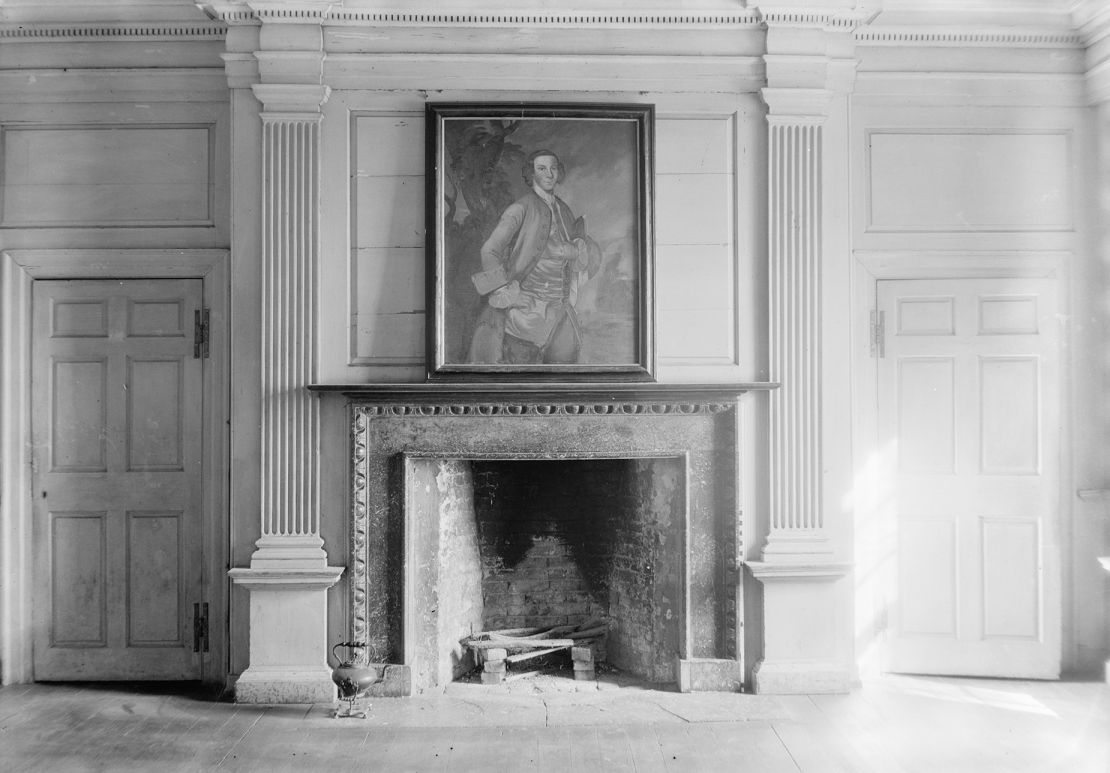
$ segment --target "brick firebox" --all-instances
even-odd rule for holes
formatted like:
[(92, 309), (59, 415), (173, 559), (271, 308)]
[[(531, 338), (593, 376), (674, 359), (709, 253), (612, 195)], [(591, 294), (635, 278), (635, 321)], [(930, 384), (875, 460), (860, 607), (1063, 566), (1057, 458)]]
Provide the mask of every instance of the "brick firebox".
[[(653, 681), (676, 684), (681, 690), (738, 690), (743, 682), (742, 517), (738, 502), (739, 401), (743, 392), (768, 385), (501, 385), (318, 387), (347, 395), (351, 430), (350, 585), (351, 637), (368, 642), (372, 661), (402, 667), (406, 693), (438, 689), (465, 667), (457, 640), (492, 623), (590, 616), (598, 612), (614, 621), (609, 657), (617, 665)], [(506, 577), (540, 560), (562, 577)], [(540, 503), (527, 525), (503, 515)], [(562, 585), (559, 599), (536, 592), (542, 586)], [(514, 602), (524, 587), (532, 607)]]

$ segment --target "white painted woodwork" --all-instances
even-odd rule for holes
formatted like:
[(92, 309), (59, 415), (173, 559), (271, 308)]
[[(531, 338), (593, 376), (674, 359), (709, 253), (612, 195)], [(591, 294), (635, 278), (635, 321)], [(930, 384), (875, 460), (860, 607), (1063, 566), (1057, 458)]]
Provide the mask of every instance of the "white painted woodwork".
[(771, 539), (793, 532), (819, 532), (824, 526), (821, 508), (821, 475), (820, 380), (822, 305), (821, 262), (822, 128), (819, 121), (771, 116), (769, 158), (769, 240), (770, 282), (769, 295), (771, 379), (783, 385), (771, 394)]
[(319, 553), (319, 507), (317, 483), (318, 401), (303, 388), (314, 381), (316, 344), (316, 270), (319, 216), (318, 115), (279, 114), (263, 114), (264, 191), (262, 204), (263, 242), (262, 398), (263, 402), (262, 444), (262, 538), (308, 538)]
[(211, 132), (209, 126), (164, 127), (118, 125), (102, 127), (3, 128), (3, 173), (2, 224), (7, 227), (39, 227), (195, 225), (212, 225)]
[(1073, 217), (1068, 173), (1069, 141), (1066, 133), (1031, 133), (939, 130), (931, 132), (895, 132), (873, 131), (868, 134), (870, 203), (867, 226), (872, 231), (935, 231), (1066, 230), (1072, 227)]
[(193, 312), (201, 306), (201, 280), (36, 281), (33, 298), (33, 526), (35, 590), (34, 676), (40, 680), (101, 679), (187, 679), (200, 677), (202, 656), (193, 652), (192, 604), (202, 602), (204, 505), (202, 405), (202, 361), (193, 357)]
[(900, 280), (879, 282), (878, 303), (887, 320), (886, 353), (878, 365), (878, 446), (892, 474), (879, 496), (881, 517), (888, 520), (895, 536), (889, 543), (892, 584), (887, 596), (890, 612), (885, 669), (905, 672), (1054, 679), (1061, 669), (1061, 609), (1059, 514), (1060, 386), (1056, 283), (1050, 280), (1012, 279)]

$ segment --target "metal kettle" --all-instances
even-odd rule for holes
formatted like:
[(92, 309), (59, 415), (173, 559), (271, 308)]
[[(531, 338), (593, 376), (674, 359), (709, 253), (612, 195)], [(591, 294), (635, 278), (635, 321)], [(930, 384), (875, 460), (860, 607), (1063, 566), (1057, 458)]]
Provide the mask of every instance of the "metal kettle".
[[(341, 713), (340, 709), (336, 709), (334, 716), (366, 716), (365, 711), (353, 712), (354, 701), (366, 692), (369, 687), (380, 680), (381, 676), (380, 670), (369, 664), (365, 654), (367, 646), (365, 642), (350, 641), (337, 643), (332, 649), (332, 655), (341, 662), (332, 670), (332, 681), (336, 684), (339, 699), (348, 703), (346, 713)], [(348, 649), (348, 658), (341, 658), (336, 651), (340, 648)]]

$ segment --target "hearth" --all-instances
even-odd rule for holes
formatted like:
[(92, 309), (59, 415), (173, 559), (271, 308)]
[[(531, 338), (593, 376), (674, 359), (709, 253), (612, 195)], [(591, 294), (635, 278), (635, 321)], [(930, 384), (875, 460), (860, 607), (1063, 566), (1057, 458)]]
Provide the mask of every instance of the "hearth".
[(614, 666), (652, 683), (676, 683), (680, 689), (739, 690), (742, 679), (740, 572), (742, 514), (737, 499), (738, 387), (667, 388), (656, 385), (574, 386), (576, 401), (561, 389), (540, 386), (506, 387), (497, 395), (490, 386), (346, 388), (352, 434), (350, 600), (351, 638), (368, 642), (372, 661), (400, 666), (402, 693), (439, 689), (474, 665), (461, 640), (486, 629), (575, 624), (597, 617), (611, 626), (603, 656)]

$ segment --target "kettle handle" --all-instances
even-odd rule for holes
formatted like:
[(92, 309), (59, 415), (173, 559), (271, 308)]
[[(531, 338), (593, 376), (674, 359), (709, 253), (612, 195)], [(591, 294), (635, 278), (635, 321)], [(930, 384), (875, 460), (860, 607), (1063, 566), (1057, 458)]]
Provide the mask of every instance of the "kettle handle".
[(336, 653), (336, 649), (343, 647), (351, 649), (364, 649), (368, 646), (366, 642), (352, 641), (347, 642), (341, 642), (334, 645), (331, 651), (333, 656), (338, 660), (343, 660)]

